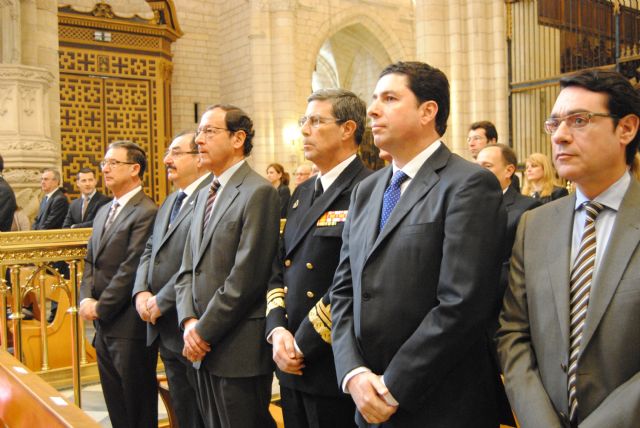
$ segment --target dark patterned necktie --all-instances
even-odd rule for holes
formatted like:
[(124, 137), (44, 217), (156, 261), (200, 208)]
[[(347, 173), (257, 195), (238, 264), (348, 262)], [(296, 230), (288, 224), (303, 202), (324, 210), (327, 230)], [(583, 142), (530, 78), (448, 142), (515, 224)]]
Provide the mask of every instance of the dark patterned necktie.
[(185, 192), (181, 191), (178, 195), (174, 202), (170, 216), (169, 226), (170, 225), (171, 226), (178, 215), (181, 209), (182, 204), (187, 195)]
[(212, 182), (209, 189), (208, 197), (206, 203), (205, 213), (203, 223), (203, 231), (205, 230), (210, 220), (212, 212), (212, 208), (218, 191), (220, 187), (220, 183), (216, 177)]
[(314, 192), (312, 202), (312, 205), (318, 197), (319, 198), (324, 192), (324, 189), (320, 178), (317, 178), (315, 182), (314, 188)]
[(389, 185), (385, 191), (383, 197), (383, 202), (380, 220), (379, 230), (381, 231), (388, 220), (393, 210), (399, 201), (401, 194), (401, 184), (409, 178), (403, 171), (399, 170), (393, 174)]
[(114, 221), (116, 216), (117, 211), (120, 205), (117, 201), (113, 203), (109, 213), (105, 225), (103, 229), (103, 236), (109, 228), (110, 228)]
[(595, 264), (596, 250), (596, 236), (595, 221), (603, 206), (598, 203), (588, 201), (583, 204), (586, 211), (586, 217), (584, 229), (578, 253), (572, 268), (570, 280), (570, 338), (569, 353), (568, 386), (570, 420), (575, 421), (578, 404), (576, 389), (578, 362), (584, 325), (588, 307), (591, 283)]

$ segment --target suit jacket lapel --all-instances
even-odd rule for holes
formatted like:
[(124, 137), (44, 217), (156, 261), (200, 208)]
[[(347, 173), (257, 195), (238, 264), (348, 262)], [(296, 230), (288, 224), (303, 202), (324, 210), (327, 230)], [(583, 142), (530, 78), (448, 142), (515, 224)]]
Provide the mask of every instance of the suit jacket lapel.
[(94, 219), (92, 235), (92, 240), (93, 238), (95, 244), (95, 248), (93, 252), (94, 261), (100, 247), (101, 247), (102, 235), (105, 223), (111, 206), (113, 201), (104, 205), (105, 209), (99, 210)]
[(165, 232), (163, 235), (160, 246), (162, 246), (167, 239), (171, 236), (183, 220), (193, 211), (199, 191), (204, 188), (208, 188), (211, 182), (210, 178), (205, 178), (189, 197), (187, 198), (182, 207), (171, 228), (167, 229), (172, 209), (178, 194), (178, 192), (174, 192), (174, 196), (171, 202), (171, 207), (168, 211), (168, 215), (166, 217), (166, 222), (163, 229)]
[(514, 190), (510, 187), (508, 187), (506, 192), (504, 192), (503, 197), (503, 201), (505, 208), (512, 206), (515, 202), (516, 195)]
[[(144, 191), (141, 190), (123, 207), (108, 230), (104, 231), (104, 233), (101, 237), (100, 244), (96, 255), (100, 253), (110, 239), (114, 232), (122, 223), (135, 209), (136, 205), (140, 202), (144, 195)], [(109, 203), (109, 210), (107, 210), (107, 214), (110, 210), (111, 206)]]
[[(369, 255), (391, 234), (401, 221), (414, 207), (418, 201), (424, 197), (439, 180), (437, 172), (446, 165), (451, 154), (450, 150), (443, 145), (428, 158), (411, 181), (393, 210), (384, 228), (377, 237), (368, 255)], [(384, 191), (388, 183), (388, 179), (382, 189), (382, 194), (379, 199), (377, 221), (375, 228), (378, 229)], [(380, 191), (377, 187), (375, 191)]]
[(599, 267), (593, 280), (590, 293), (589, 304), (585, 322), (581, 348), (585, 348), (592, 337), (618, 286), (625, 270), (640, 241), (640, 191), (640, 185), (632, 178), (629, 188), (620, 206), (603, 258), (599, 263)]
[(206, 229), (203, 234), (198, 260), (199, 262), (199, 257), (203, 254), (220, 220), (240, 191), (236, 188), (241, 185), (250, 170), (250, 166), (246, 162), (232, 175), (226, 185), (222, 187), (219, 193), (217, 194), (211, 217)]
[[(355, 176), (365, 167), (357, 156), (338, 177), (330, 187), (313, 203), (299, 223), (295, 232), (295, 236), (293, 242), (287, 250), (288, 253), (294, 250), (311, 228), (315, 225), (317, 221), (352, 182)], [(310, 203), (312, 191), (306, 193), (303, 203)]]
[(557, 242), (547, 248), (547, 266), (549, 278), (549, 285), (554, 296), (554, 302), (560, 326), (561, 335), (564, 341), (561, 346), (568, 349), (569, 307), (570, 269), (571, 271), (571, 248), (573, 225), (573, 221), (575, 209), (575, 194), (573, 194), (562, 203), (556, 206), (556, 214), (553, 218), (549, 219), (548, 232), (548, 236), (557, 237)]

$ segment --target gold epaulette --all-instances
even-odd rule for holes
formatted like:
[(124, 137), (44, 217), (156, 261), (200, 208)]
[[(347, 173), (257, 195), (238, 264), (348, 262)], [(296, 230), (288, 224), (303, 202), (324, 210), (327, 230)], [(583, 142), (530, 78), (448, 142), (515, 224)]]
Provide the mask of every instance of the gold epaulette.
[(275, 288), (275, 289), (268, 291), (266, 296), (267, 300), (267, 304), (266, 315), (268, 315), (270, 311), (278, 307), (285, 308), (285, 303), (284, 299), (285, 295), (284, 288)]
[(321, 299), (310, 311), (308, 315), (310, 322), (317, 333), (321, 336), (322, 340), (331, 345), (331, 330), (332, 326), (331, 315), (331, 304), (325, 305)]

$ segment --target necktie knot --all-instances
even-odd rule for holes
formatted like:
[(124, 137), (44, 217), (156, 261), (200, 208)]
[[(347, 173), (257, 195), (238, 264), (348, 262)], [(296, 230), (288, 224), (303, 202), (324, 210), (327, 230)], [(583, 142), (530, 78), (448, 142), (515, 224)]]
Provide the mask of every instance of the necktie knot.
[(206, 229), (212, 214), (212, 210), (214, 202), (215, 201), (217, 192), (220, 188), (221, 184), (216, 177), (212, 182), (210, 186), (207, 200), (205, 206), (205, 213), (203, 221), (203, 230)]
[(216, 177), (212, 182), (209, 189), (209, 194), (216, 193), (220, 187), (222, 185)]
[(397, 170), (393, 175), (391, 179), (389, 187), (400, 188), (400, 186), (410, 177), (401, 170)]
[(597, 202), (589, 201), (587, 201), (583, 203), (587, 217), (588, 220), (595, 221), (600, 212), (603, 210), (604, 206), (601, 204)]
[(317, 178), (315, 182), (314, 188), (313, 201), (314, 201), (322, 195), (324, 191), (324, 189), (320, 178)]

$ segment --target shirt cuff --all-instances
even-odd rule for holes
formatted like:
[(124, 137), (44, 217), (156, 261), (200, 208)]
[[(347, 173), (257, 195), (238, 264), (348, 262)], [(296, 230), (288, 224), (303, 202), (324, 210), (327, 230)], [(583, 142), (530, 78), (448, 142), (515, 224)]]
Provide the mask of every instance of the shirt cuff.
[[(398, 401), (395, 399), (387, 388), (387, 393), (382, 396), (382, 397), (389, 406), (398, 407), (399, 405)], [(380, 379), (381, 383), (386, 387), (383, 374), (382, 376), (381, 374)]]
[(280, 326), (273, 328), (269, 333), (266, 339), (266, 341), (270, 344), (272, 344), (272, 337), (275, 332), (281, 329), (283, 329), (284, 331), (285, 328), (281, 326)]
[(342, 384), (342, 389), (344, 393), (349, 394), (349, 392), (347, 388), (347, 385), (350, 380), (357, 375), (361, 373), (367, 372), (371, 372), (372, 371), (368, 368), (364, 366), (360, 366), (350, 371), (344, 378)]
[(79, 304), (80, 306), (86, 301), (95, 301), (95, 299), (91, 298), (85, 298), (81, 300)]

